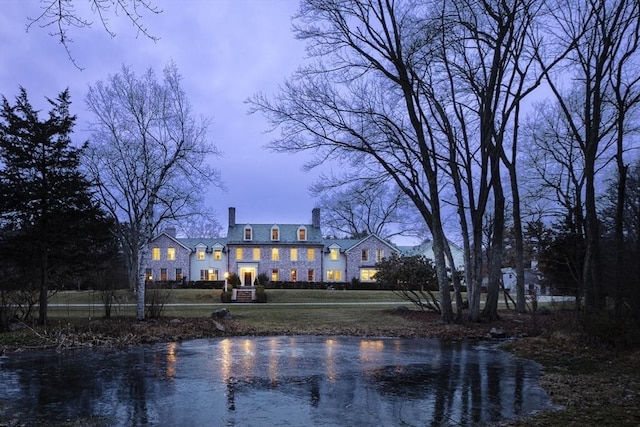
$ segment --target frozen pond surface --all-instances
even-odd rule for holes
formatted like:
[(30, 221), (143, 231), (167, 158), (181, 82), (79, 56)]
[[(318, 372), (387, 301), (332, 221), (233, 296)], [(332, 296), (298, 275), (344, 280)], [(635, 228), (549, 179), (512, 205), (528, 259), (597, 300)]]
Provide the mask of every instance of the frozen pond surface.
[(437, 340), (381, 338), (280, 336), (276, 337), (239, 337), (199, 340), (123, 349), (82, 350), (58, 353), (51, 351), (9, 355), (0, 358), (0, 419), (19, 419), (22, 425), (37, 425), (44, 422), (86, 419), (104, 420), (104, 425), (205, 426), (356, 426), (370, 425), (391, 426), (451, 426), (485, 424), (519, 416), (550, 407), (549, 397), (538, 385), (540, 369), (534, 362), (517, 359), (487, 343), (444, 343)]

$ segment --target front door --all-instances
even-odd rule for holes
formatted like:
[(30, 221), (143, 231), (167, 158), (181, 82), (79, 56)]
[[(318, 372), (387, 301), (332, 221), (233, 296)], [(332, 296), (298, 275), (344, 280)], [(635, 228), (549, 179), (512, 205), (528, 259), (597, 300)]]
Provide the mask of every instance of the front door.
[(253, 286), (254, 280), (256, 276), (257, 268), (256, 264), (247, 264), (239, 266), (239, 276), (241, 279), (241, 286)]

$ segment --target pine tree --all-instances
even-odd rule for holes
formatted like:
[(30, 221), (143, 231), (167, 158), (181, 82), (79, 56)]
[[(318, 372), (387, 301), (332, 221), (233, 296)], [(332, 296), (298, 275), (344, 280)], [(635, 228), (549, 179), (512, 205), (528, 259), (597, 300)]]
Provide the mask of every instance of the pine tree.
[(21, 88), (13, 107), (3, 95), (0, 120), (0, 254), (3, 259), (3, 269), (11, 271), (10, 278), (22, 288), (35, 287), (39, 292), (39, 322), (46, 325), (48, 292), (52, 286), (58, 286), (93, 259), (90, 252), (98, 250), (109, 256), (114, 253), (114, 246), (109, 241), (111, 222), (92, 199), (90, 184), (79, 170), (81, 153), (86, 144), (79, 148), (73, 146), (70, 138), (76, 118), (69, 110), (70, 98), (68, 90), (63, 91), (55, 100), (47, 99), (51, 107), (47, 119), (41, 120), (29, 101), (25, 89)]

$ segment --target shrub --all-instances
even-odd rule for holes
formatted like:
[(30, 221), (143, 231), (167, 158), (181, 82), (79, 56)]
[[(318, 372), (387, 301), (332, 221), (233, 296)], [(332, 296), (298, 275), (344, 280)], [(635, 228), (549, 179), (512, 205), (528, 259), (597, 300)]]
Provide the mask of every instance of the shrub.
[(224, 303), (230, 303), (231, 301), (232, 293), (230, 289), (229, 291), (225, 292), (223, 291), (221, 294), (221, 302)]
[(266, 293), (265, 288), (264, 286), (257, 286), (256, 289), (256, 302), (261, 303), (266, 303), (267, 301), (267, 297)]
[(147, 284), (147, 289), (145, 293), (145, 302), (146, 316), (153, 319), (161, 317), (164, 308), (170, 297), (171, 289), (164, 289), (151, 285)]

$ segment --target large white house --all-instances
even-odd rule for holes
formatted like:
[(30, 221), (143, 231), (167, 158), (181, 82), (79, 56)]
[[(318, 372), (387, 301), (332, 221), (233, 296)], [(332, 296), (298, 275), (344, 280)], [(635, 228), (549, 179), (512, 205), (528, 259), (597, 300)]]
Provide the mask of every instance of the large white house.
[[(174, 228), (167, 229), (151, 240), (151, 259), (146, 271), (147, 280), (174, 281), (223, 281), (226, 274), (238, 274), (242, 287), (253, 285), (257, 276), (263, 273), (272, 281), (306, 282), (351, 282), (354, 278), (364, 282), (372, 282), (376, 263), (394, 253), (401, 255), (423, 255), (433, 260), (433, 252), (428, 242), (415, 246), (400, 247), (390, 243), (375, 235), (370, 235), (361, 239), (327, 239), (322, 237), (320, 226), (320, 208), (312, 209), (312, 224), (272, 224), (236, 223), (236, 209), (230, 206), (227, 236), (223, 238), (205, 239), (178, 238)], [(457, 256), (461, 257), (461, 250), (456, 246), (451, 247)]]

